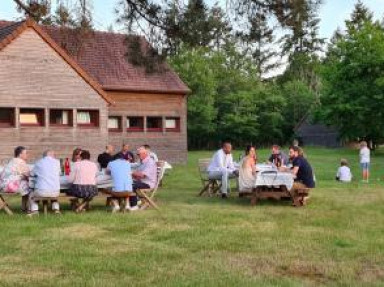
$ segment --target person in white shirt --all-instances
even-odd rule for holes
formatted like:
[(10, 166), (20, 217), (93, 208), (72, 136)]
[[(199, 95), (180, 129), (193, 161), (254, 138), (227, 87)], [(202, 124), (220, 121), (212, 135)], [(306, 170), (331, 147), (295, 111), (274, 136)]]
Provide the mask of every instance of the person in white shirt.
[(207, 169), (209, 178), (212, 179), (216, 179), (221, 181), (221, 193), (223, 198), (227, 198), (228, 190), (229, 186), (228, 184), (229, 178), (233, 178), (238, 175), (238, 171), (234, 164), (232, 155), (231, 153), (232, 149), (232, 145), (228, 142), (224, 142), (221, 149), (216, 152), (213, 157)]
[(362, 141), (360, 144), (360, 154), (359, 152), (360, 160), (360, 165), (362, 170), (363, 180), (363, 181), (368, 182), (369, 178), (370, 160), (370, 151), (368, 147), (367, 148), (367, 143), (366, 141)]
[(352, 178), (352, 174), (350, 169), (348, 166), (348, 161), (345, 159), (341, 159), (340, 166), (338, 169), (336, 177), (336, 181), (337, 180), (341, 182), (351, 182)]

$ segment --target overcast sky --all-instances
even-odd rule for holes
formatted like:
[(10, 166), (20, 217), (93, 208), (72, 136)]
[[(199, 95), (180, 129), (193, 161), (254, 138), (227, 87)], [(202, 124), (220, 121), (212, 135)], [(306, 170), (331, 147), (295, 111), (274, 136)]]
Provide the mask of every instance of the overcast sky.
[[(325, 38), (330, 38), (338, 26), (343, 27), (344, 20), (348, 17), (353, 9), (353, 7), (357, 0), (325, 0), (325, 3), (321, 9), (320, 14), (321, 19), (320, 30), (321, 36)], [(117, 0), (93, 0), (93, 9), (94, 21), (97, 28), (106, 30), (112, 24), (117, 31), (118, 29), (115, 22), (116, 16), (114, 13), (114, 9), (119, 1)], [(5, 20), (14, 20), (20, 18), (21, 15), (16, 11), (13, 0), (0, 0), (0, 19)], [(374, 13), (376, 19), (383, 19), (384, 13), (384, 0), (364, 0), (363, 3), (367, 5)], [(218, 2), (223, 2), (226, 0), (219, 0)], [(208, 0), (214, 2), (216, 0)]]

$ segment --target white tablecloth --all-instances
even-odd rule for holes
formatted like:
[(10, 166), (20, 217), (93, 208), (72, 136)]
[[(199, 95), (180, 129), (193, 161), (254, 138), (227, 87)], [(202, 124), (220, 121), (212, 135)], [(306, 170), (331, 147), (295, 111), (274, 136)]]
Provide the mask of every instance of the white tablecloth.
[(294, 180), (292, 174), (287, 172), (280, 172), (269, 170), (271, 171), (263, 170), (265, 171), (260, 171), (257, 175), (255, 183), (255, 187), (264, 186), (272, 187), (273, 186), (277, 187), (280, 186), (285, 186), (289, 191), (293, 186)]
[[(108, 175), (107, 175), (100, 173), (97, 177), (96, 181), (97, 183), (98, 188), (109, 188), (113, 187), (113, 183), (111, 177)], [(61, 176), (60, 179), (60, 189), (62, 190), (69, 189), (70, 185), (71, 185), (68, 181), (67, 176)]]

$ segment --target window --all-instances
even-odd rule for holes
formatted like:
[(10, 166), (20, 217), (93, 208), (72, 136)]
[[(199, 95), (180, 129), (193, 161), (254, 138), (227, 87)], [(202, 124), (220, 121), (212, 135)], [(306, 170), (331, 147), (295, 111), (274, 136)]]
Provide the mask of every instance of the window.
[(44, 126), (44, 118), (45, 120), (44, 113), (44, 109), (37, 109), (21, 108), (20, 110), (19, 121), (21, 126)]
[(73, 112), (70, 110), (59, 110), (53, 109), (55, 110), (50, 110), (50, 125), (57, 126), (73, 126)]
[(162, 131), (162, 118), (160, 117), (147, 117), (147, 131), (153, 132)]
[(77, 125), (81, 127), (98, 127), (99, 125), (99, 111), (93, 110), (78, 110), (77, 113)]
[(167, 117), (165, 120), (165, 125), (166, 131), (170, 131), (179, 132), (180, 130), (180, 118), (172, 117)]
[(127, 124), (127, 131), (143, 131), (144, 129), (144, 118), (142, 117), (127, 117), (126, 126)]
[(108, 127), (109, 131), (121, 131), (122, 129), (121, 117), (115, 116), (110, 116), (108, 119)]
[(15, 116), (15, 112), (14, 108), (0, 108), (0, 127), (13, 127), (15, 123), (14, 116)]

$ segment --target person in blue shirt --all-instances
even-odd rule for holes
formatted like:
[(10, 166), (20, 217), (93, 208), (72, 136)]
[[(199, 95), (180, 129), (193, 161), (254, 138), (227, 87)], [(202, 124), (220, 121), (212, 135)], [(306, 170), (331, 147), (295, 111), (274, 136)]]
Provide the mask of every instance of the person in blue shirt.
[[(113, 192), (130, 192), (133, 190), (132, 185), (132, 178), (131, 165), (128, 161), (124, 159), (124, 154), (117, 154), (116, 159), (110, 162), (107, 167), (107, 172), (111, 175), (113, 183)], [(137, 201), (134, 197), (129, 197), (129, 200), (126, 201), (125, 209), (131, 211), (135, 211), (139, 209), (137, 205)], [(120, 210), (119, 202), (115, 199), (112, 200), (113, 208), (112, 212), (116, 212)]]
[[(30, 211), (29, 215), (33, 215), (38, 214), (38, 204), (34, 201), (34, 197), (48, 197), (52, 198), (59, 197), (60, 193), (60, 173), (61, 175), (60, 162), (55, 158), (55, 154), (53, 150), (48, 150), (43, 153), (43, 158), (36, 162), (33, 169), (32, 173), (36, 178), (35, 183), (35, 187), (34, 191), (30, 195)], [(56, 213), (60, 213), (59, 208), (59, 204), (57, 200), (52, 203), (52, 210)]]

